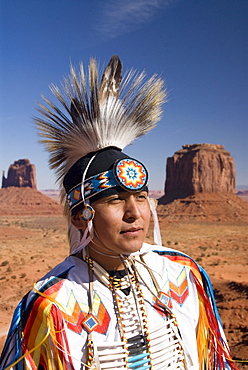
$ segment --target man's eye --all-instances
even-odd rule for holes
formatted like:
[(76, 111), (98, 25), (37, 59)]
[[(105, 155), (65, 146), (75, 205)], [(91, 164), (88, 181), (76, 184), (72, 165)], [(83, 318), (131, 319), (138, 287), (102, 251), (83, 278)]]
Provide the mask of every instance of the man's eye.
[(114, 197), (116, 198), (112, 198), (108, 200), (109, 205), (110, 204), (113, 204), (118, 203), (122, 201), (122, 198), (120, 197)]

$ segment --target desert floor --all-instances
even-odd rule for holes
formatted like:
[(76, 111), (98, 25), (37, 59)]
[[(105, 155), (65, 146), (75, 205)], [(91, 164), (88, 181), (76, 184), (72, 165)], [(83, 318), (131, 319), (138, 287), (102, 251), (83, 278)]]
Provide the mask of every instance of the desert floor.
[[(243, 361), (248, 359), (248, 229), (248, 223), (241, 223), (183, 222), (175, 221), (171, 222), (163, 220), (161, 224), (162, 237), (164, 245), (183, 251), (192, 257), (206, 269), (210, 276), (212, 281), (220, 314), (234, 359), (238, 361)], [(26, 292), (32, 288), (33, 284), (54, 266), (61, 261), (68, 255), (68, 247), (66, 231), (66, 223), (62, 216), (12, 216), (0, 217), (0, 347), (1, 351), (14, 309), (19, 301)], [(237, 362), (238, 369), (248, 369), (248, 363)], [(149, 231), (148, 241), (151, 241), (152, 231)]]

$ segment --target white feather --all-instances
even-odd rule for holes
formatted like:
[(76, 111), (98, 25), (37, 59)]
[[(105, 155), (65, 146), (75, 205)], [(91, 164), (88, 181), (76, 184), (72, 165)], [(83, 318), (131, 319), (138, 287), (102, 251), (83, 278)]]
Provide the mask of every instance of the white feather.
[(92, 59), (89, 66), (89, 75), (87, 81), (82, 64), (78, 76), (72, 66), (70, 76), (64, 79), (62, 92), (56, 85), (51, 85), (51, 90), (63, 107), (63, 111), (48, 99), (44, 98), (45, 104), (40, 104), (39, 111), (43, 117), (34, 118), (43, 143), (50, 154), (49, 161), (51, 168), (56, 170), (57, 181), (61, 180), (76, 161), (88, 153), (97, 151), (105, 147), (114, 146), (122, 149), (139, 137), (145, 134), (155, 126), (161, 115), (161, 106), (167, 96), (163, 86), (163, 81), (156, 76), (151, 77), (148, 81), (144, 82), (145, 73), (136, 74), (132, 71), (128, 73), (120, 86), (121, 78), (121, 63), (118, 57), (114, 56), (110, 61), (99, 84), (98, 77), (98, 72), (96, 61)]

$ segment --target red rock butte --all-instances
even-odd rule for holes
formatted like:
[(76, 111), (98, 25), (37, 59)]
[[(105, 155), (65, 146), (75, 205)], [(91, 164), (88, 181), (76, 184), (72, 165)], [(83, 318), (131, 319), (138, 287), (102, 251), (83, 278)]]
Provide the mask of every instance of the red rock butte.
[(175, 152), (173, 156), (167, 159), (166, 172), (165, 193), (167, 198), (175, 199), (182, 198), (200, 193), (234, 193), (235, 187), (235, 171), (234, 162), (229, 152), (226, 151), (222, 145), (204, 144), (195, 144), (191, 145), (183, 145), (182, 149)]
[(2, 188), (13, 187), (11, 186), (18, 187), (29, 187), (35, 189), (37, 188), (36, 177), (36, 169), (34, 164), (31, 164), (29, 159), (19, 159), (9, 166), (7, 177), (8, 178), (5, 178), (5, 174), (3, 170), (2, 181)]
[(158, 212), (161, 217), (166, 217), (175, 219), (192, 218), (216, 220), (239, 220), (248, 218), (248, 204), (234, 194), (235, 190), (235, 170), (234, 161), (229, 152), (225, 150), (223, 145), (207, 144), (201, 144), (183, 145), (182, 149), (175, 152), (172, 157), (167, 158), (166, 170), (165, 193), (158, 201), (159, 205)]
[(2, 189), (0, 189), (0, 216), (16, 216), (20, 215), (24, 216), (31, 215), (63, 215), (63, 207), (54, 200), (44, 195), (36, 189), (36, 170), (35, 165), (31, 163), (29, 159), (19, 159), (9, 166), (8, 173), (6, 179), (3, 171), (2, 184)]

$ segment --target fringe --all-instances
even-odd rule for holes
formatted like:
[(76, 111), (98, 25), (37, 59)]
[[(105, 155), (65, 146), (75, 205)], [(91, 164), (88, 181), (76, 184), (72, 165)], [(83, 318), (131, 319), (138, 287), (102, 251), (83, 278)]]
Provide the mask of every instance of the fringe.
[(225, 336), (215, 301), (213, 289), (209, 278), (205, 270), (192, 259), (185, 254), (175, 251), (167, 251), (165, 252), (157, 251), (157, 253), (166, 257), (173, 261), (180, 263), (189, 267), (195, 282), (198, 294), (199, 304), (199, 319), (197, 331), (197, 340), (199, 364), (199, 370), (224, 370), (228, 369), (233, 370), (239, 370), (232, 359), (228, 345)]

